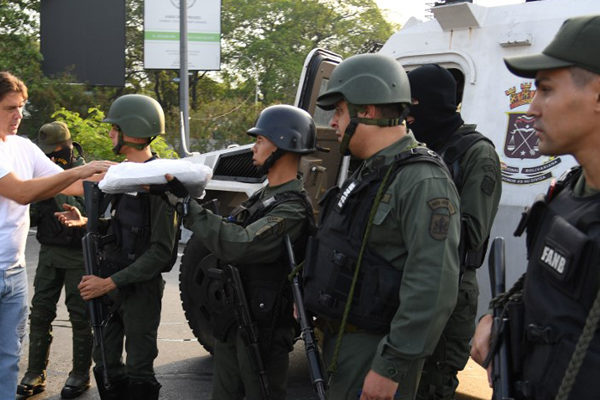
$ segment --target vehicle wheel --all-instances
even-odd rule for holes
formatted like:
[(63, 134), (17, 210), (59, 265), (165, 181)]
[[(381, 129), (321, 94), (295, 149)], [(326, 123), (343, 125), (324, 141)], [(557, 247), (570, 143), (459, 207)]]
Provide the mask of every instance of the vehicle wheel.
[(185, 315), (189, 325), (198, 341), (206, 350), (212, 354), (215, 342), (209, 323), (210, 317), (204, 298), (205, 291), (201, 289), (202, 285), (206, 283), (207, 278), (206, 271), (210, 268), (216, 266), (217, 259), (213, 256), (193, 234), (185, 247), (180, 266), (179, 281), (180, 297)]

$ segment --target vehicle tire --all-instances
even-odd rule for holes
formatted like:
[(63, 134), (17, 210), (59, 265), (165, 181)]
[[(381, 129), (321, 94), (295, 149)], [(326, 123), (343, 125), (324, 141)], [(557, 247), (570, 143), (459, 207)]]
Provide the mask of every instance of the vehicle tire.
[(180, 297), (185, 315), (189, 325), (200, 344), (211, 354), (216, 340), (213, 336), (209, 322), (210, 320), (210, 315), (203, 299), (204, 291), (200, 288), (207, 278), (206, 272), (208, 268), (216, 266), (216, 259), (204, 246), (199, 239), (192, 235), (185, 248), (180, 265), (179, 280)]

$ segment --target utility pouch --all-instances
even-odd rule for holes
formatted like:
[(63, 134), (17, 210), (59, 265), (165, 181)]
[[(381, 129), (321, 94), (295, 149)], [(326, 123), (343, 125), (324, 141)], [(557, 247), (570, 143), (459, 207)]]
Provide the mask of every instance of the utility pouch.
[(220, 269), (216, 268), (209, 268), (207, 271), (207, 276), (205, 280), (205, 286), (201, 292), (205, 296), (202, 302), (209, 311), (210, 315), (209, 321), (211, 330), (215, 338), (221, 342), (225, 342), (229, 332), (236, 322), (235, 314), (234, 297), (232, 290), (224, 279)]

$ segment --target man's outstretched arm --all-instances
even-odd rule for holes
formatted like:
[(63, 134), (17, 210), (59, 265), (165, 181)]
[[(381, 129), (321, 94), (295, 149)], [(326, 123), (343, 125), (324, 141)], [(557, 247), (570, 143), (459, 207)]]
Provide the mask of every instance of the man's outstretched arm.
[(114, 163), (109, 161), (93, 161), (88, 164), (66, 170), (54, 175), (34, 178), (27, 180), (22, 180), (15, 174), (11, 172), (0, 178), (0, 196), (8, 198), (20, 204), (24, 205), (52, 197), (59, 193), (64, 191), (65, 194), (81, 194), (84, 192), (78, 193), (78, 185), (71, 186), (78, 181), (89, 177), (95, 174), (100, 174), (105, 172)]

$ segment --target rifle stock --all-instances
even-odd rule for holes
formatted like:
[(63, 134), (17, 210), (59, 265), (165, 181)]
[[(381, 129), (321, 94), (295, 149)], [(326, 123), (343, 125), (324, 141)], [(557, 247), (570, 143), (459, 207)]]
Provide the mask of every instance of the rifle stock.
[[(508, 320), (504, 314), (502, 305), (494, 306), (493, 315), (492, 342), (498, 341), (497, 351), (493, 358), (492, 367), (492, 379), (494, 398), (496, 400), (508, 400), (512, 399), (510, 380), (510, 365), (508, 343), (509, 341)], [(505, 245), (504, 238), (500, 237), (496, 237), (492, 243), (488, 262), (492, 297), (495, 297), (505, 292)]]
[[(87, 228), (87, 232), (82, 240), (85, 271), (87, 275), (99, 275), (98, 256), (98, 244), (99, 240), (98, 223), (102, 193), (95, 182), (85, 181), (83, 182), (86, 213), (88, 217)], [(111, 390), (111, 385), (109, 379), (103, 335), (104, 326), (103, 309), (101, 298), (94, 298), (87, 302), (96, 345), (99, 349), (103, 365), (102, 372), (103, 384), (106, 390)]]
[[(297, 311), (301, 332), (301, 336), (305, 346), (305, 350), (312, 383), (319, 399), (326, 400), (326, 389), (325, 380), (321, 368), (321, 361), (317, 346), (317, 343), (303, 303), (303, 297), (298, 277), (294, 275), (292, 283), (292, 291)], [(295, 272), (296, 264), (290, 237), (287, 234), (284, 239), (286, 248), (288, 254), (291, 272)]]

